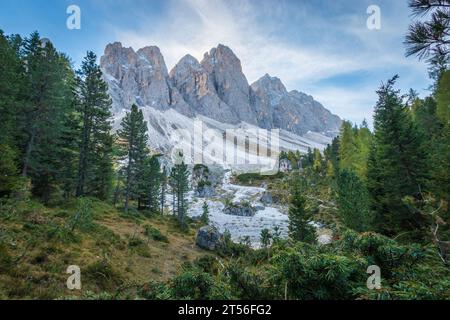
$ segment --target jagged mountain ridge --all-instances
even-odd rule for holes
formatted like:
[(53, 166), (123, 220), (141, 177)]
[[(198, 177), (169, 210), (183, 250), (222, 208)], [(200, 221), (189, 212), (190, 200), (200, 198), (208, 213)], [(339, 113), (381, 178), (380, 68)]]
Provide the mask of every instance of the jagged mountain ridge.
[(162, 111), (173, 109), (186, 117), (204, 116), (217, 121), (234, 125), (245, 123), (267, 129), (282, 129), (300, 135), (304, 135), (309, 132), (332, 133), (338, 131), (341, 121), (339, 117), (332, 114), (310, 96), (297, 91), (287, 91), (280, 79), (266, 75), (250, 86), (242, 70), (241, 63), (231, 49), (221, 44), (207, 52), (201, 62), (190, 55), (183, 57), (169, 73), (163, 57), (158, 47), (152, 46), (142, 48), (135, 52), (132, 48), (125, 48), (118, 42), (107, 45), (100, 64), (112, 95), (114, 112), (118, 114), (130, 108), (133, 103), (141, 107), (149, 107)]

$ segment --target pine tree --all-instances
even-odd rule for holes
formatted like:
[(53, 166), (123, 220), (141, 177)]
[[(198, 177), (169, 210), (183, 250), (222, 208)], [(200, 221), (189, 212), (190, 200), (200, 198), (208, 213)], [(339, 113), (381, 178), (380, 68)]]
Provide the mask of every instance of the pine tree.
[(404, 197), (411, 196), (417, 199), (421, 198), (421, 187), (426, 171), (423, 155), (423, 141), (419, 131), (413, 122), (409, 108), (404, 104), (399, 92), (393, 89), (397, 76), (396, 76), (378, 90), (379, 99), (375, 108), (374, 125), (375, 131), (368, 163), (368, 188), (371, 196), (373, 209), (377, 212), (376, 222), (381, 232), (388, 234), (395, 234), (401, 231), (419, 231), (424, 225), (423, 217), (415, 211), (410, 210), (403, 202)]
[[(415, 16), (422, 17), (412, 23), (409, 28), (409, 31), (406, 37), (405, 43), (407, 47), (407, 56), (416, 55), (421, 59), (425, 59), (433, 65), (433, 67), (442, 70), (448, 69), (450, 53), (450, 0), (409, 0), (409, 5)], [(428, 20), (421, 19), (426, 16)]]
[(102, 72), (96, 62), (97, 58), (93, 52), (88, 52), (83, 61), (81, 68), (78, 72), (79, 92), (79, 96), (78, 111), (80, 115), (81, 128), (80, 133), (79, 160), (78, 167), (76, 195), (79, 197), (88, 194), (104, 199), (108, 198), (110, 191), (113, 171), (112, 170), (112, 149), (113, 139), (111, 133), (111, 108), (112, 102), (109, 96), (107, 84), (102, 78)]
[(142, 110), (139, 110), (137, 106), (133, 105), (130, 112), (127, 113), (121, 123), (121, 128), (118, 132), (118, 136), (122, 141), (123, 147), (127, 154), (127, 162), (125, 176), (125, 203), (124, 208), (125, 212), (128, 212), (130, 198), (136, 195), (139, 180), (138, 176), (142, 169), (143, 162), (147, 153), (146, 148), (148, 141), (147, 128), (147, 124), (144, 120)]
[(3, 35), (3, 31), (0, 29), (0, 115), (0, 145), (4, 145), (8, 144), (10, 148), (15, 149), (15, 140), (18, 136), (18, 125), (17, 118), (19, 113), (22, 112), (21, 107), (23, 103), (22, 96), (25, 84), (24, 69), (19, 54), (15, 48), (13, 42), (19, 42), (16, 46), (21, 46), (22, 39), (14, 40)]
[(144, 161), (143, 165), (142, 172), (139, 176), (139, 194), (140, 202), (146, 202), (146, 206), (150, 212), (158, 212), (160, 209), (160, 197), (162, 178), (162, 174), (159, 161), (157, 156), (147, 156)]
[(161, 176), (161, 191), (160, 196), (161, 194), (160, 203), (160, 211), (161, 215), (164, 215), (164, 210), (166, 198), (167, 186), (167, 181), (168, 179), (167, 174), (167, 170), (166, 166), (163, 166), (163, 168)]
[(339, 164), (341, 169), (348, 168), (346, 169), (351, 169), (355, 163), (355, 159), (357, 152), (357, 145), (356, 141), (355, 132), (353, 128), (351, 123), (347, 121), (344, 121), (341, 126), (339, 138), (339, 156), (340, 162)]
[(322, 155), (319, 149), (314, 149), (314, 157), (313, 168), (316, 173), (320, 173), (322, 170), (322, 165), (323, 167), (322, 160)]
[(202, 213), (201, 220), (204, 225), (210, 224), (209, 223), (209, 207), (207, 202), (205, 200), (202, 207)]
[(436, 101), (437, 105), (435, 118), (439, 119), (438, 121), (438, 128), (434, 131), (432, 143), (430, 145), (430, 156), (428, 161), (431, 165), (429, 185), (429, 190), (432, 190), (439, 200), (443, 200), (446, 204), (447, 217), (450, 217), (450, 141), (450, 123), (449, 118), (450, 110), (450, 98), (449, 94), (450, 90), (450, 71), (446, 71), (438, 82), (436, 89)]
[(370, 204), (368, 192), (366, 187), (359, 177), (352, 171), (347, 169), (340, 172), (338, 179), (338, 193), (337, 200), (339, 211), (339, 215), (343, 223), (348, 227), (359, 232), (367, 231), (371, 229), (373, 217), (370, 210)]
[(17, 180), (18, 170), (16, 160), (16, 154), (10, 146), (6, 144), (0, 144), (0, 155), (1, 153), (0, 162), (0, 198), (11, 193), (15, 189)]
[[(339, 171), (339, 155), (340, 149), (339, 140), (339, 136), (333, 139), (331, 144), (327, 146), (324, 153), (325, 157), (325, 160), (328, 162), (326, 163), (331, 162), (331, 166), (333, 168), (334, 172), (333, 171), (333, 176), (336, 176), (338, 171)], [(327, 163), (327, 168), (330, 167)]]
[(270, 241), (271, 243), (272, 236), (270, 232), (267, 228), (266, 228), (262, 230), (260, 236), (260, 240), (262, 248), (267, 249), (270, 245)]
[(174, 203), (176, 211), (177, 217), (181, 226), (185, 228), (185, 218), (187, 207), (186, 195), (189, 189), (189, 181), (188, 183), (189, 173), (188, 168), (186, 164), (182, 160), (181, 164), (176, 164), (172, 169), (170, 176), (171, 185), (174, 196)]
[(22, 152), (22, 177), (31, 177), (34, 194), (42, 198), (47, 204), (51, 194), (60, 184), (60, 179), (65, 168), (59, 157), (59, 150), (63, 142), (63, 137), (68, 125), (67, 117), (73, 112), (73, 93), (74, 75), (67, 57), (56, 52), (52, 44), (46, 40), (41, 40), (38, 33), (34, 33), (25, 41), (24, 50), (24, 57), (27, 81), (26, 86), (26, 101), (24, 110), (19, 120), (24, 132), (21, 148)]
[(312, 218), (312, 214), (305, 208), (306, 201), (303, 195), (304, 187), (304, 182), (300, 176), (296, 175), (293, 179), (292, 183), (290, 199), (290, 204), (288, 213), (289, 219), (289, 235), (293, 240), (298, 241), (312, 243), (316, 241), (315, 229), (310, 223)]
[(442, 124), (445, 125), (450, 121), (450, 70), (446, 70), (448, 71), (443, 72), (437, 84), (436, 95), (435, 93), (437, 103), (436, 108), (436, 115)]
[(312, 150), (308, 146), (307, 154), (302, 157), (302, 168), (306, 168), (312, 166), (314, 162), (314, 155)]
[[(18, 52), (13, 43), (13, 39), (5, 37), (0, 29), (0, 67), (0, 152), (1, 156), (0, 161), (0, 197), (10, 194), (15, 187), (18, 177), (18, 148), (16, 141), (19, 136), (17, 115), (21, 113), (21, 93), (24, 87), (24, 70)], [(17, 45), (20, 46), (21, 38), (15, 41), (20, 43)]]

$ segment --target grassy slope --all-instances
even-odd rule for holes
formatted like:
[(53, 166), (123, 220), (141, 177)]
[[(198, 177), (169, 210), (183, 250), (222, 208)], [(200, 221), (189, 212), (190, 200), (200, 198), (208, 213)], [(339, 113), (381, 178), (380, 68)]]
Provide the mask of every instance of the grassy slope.
[[(66, 281), (69, 275), (65, 273), (68, 265), (78, 265), (81, 269), (82, 293), (87, 290), (96, 292), (105, 291), (114, 293), (120, 287), (135, 283), (141, 284), (153, 280), (166, 280), (175, 275), (184, 262), (193, 260), (206, 253), (195, 246), (195, 231), (197, 226), (192, 226), (190, 232), (184, 233), (179, 230), (175, 221), (170, 217), (125, 216), (111, 206), (103, 202), (92, 200), (93, 225), (86, 228), (77, 228), (72, 232), (67, 227), (76, 211), (75, 200), (62, 207), (47, 208), (32, 201), (26, 203), (14, 204), (0, 207), (0, 298), (50, 299), (80, 294), (66, 289)], [(157, 229), (168, 238), (168, 242), (156, 241), (144, 233), (146, 224)]]

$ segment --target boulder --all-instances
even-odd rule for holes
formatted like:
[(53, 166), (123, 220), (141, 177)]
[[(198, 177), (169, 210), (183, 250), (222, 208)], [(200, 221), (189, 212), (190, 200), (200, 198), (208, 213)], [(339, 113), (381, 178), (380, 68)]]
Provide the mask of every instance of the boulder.
[(255, 215), (257, 210), (249, 204), (245, 203), (246, 204), (230, 204), (225, 207), (223, 211), (226, 214), (238, 216), (243, 216), (250, 217)]
[(209, 250), (213, 251), (220, 247), (221, 244), (223, 240), (223, 236), (215, 227), (211, 226), (205, 226), (201, 228), (200, 228), (197, 234), (196, 243), (197, 246), (203, 249)]
[(199, 186), (195, 191), (195, 195), (200, 198), (209, 198), (214, 196), (215, 194), (215, 188), (209, 185)]
[(273, 198), (271, 193), (266, 191), (267, 192), (264, 192), (260, 200), (263, 204), (268, 205), (274, 204), (273, 203)]

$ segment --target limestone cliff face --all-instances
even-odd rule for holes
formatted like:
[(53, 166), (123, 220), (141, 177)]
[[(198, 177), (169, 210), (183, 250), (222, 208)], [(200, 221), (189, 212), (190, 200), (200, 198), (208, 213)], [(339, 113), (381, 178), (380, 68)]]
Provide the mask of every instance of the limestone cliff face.
[(189, 117), (203, 115), (223, 123), (236, 124), (244, 122), (256, 125), (266, 129), (279, 128), (299, 134), (304, 134), (309, 131), (320, 132), (337, 131), (342, 120), (331, 113), (309, 95), (296, 91), (288, 92), (280, 79), (266, 75), (250, 86), (242, 70), (241, 62), (229, 47), (221, 45), (206, 52), (201, 62), (187, 54), (169, 73), (162, 55), (158, 47), (150, 46), (140, 49), (136, 52), (131, 48), (124, 48), (121, 43), (117, 42), (107, 46), (101, 60), (101, 66), (113, 100), (114, 110), (117, 114), (124, 109), (129, 109), (133, 103), (141, 107), (149, 106), (162, 111), (172, 109)]
[(116, 113), (124, 109), (130, 109), (133, 103), (141, 107), (148, 106), (161, 110), (166, 110), (175, 107), (183, 113), (192, 116), (194, 115), (190, 107), (184, 100), (176, 89), (170, 84), (168, 71), (163, 57), (158, 47), (154, 46), (150, 46), (140, 49), (136, 52), (131, 48), (124, 48), (121, 43), (117, 42), (107, 46), (105, 52), (100, 61), (100, 65), (104, 73), (104, 76), (109, 86), (109, 90), (113, 100), (113, 108)]
[(210, 50), (210, 52), (205, 54), (201, 64), (207, 72), (214, 85), (219, 98), (226, 103), (240, 120), (253, 124), (257, 124), (252, 107), (250, 104), (250, 88), (246, 78), (242, 71), (241, 61), (235, 55), (230, 48), (220, 44), (218, 47)]
[(311, 96), (297, 91), (288, 92), (280, 79), (266, 75), (251, 85), (253, 91), (254, 97), (255, 110), (257, 110), (258, 124), (264, 128), (281, 128), (299, 134), (304, 134), (310, 131), (318, 132), (335, 131), (339, 129), (341, 122), (340, 118), (332, 114)]

